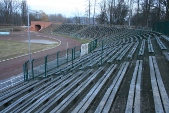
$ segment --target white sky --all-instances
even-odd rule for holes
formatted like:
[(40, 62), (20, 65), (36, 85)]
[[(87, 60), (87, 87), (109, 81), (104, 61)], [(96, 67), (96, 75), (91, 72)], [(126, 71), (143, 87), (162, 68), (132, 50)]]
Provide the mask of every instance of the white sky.
[(85, 10), (85, 0), (27, 0), (29, 6), (31, 10), (39, 10), (37, 11), (41, 10), (45, 12), (47, 14), (59, 14), (59, 13), (63, 15), (63, 16), (70, 17), (70, 16), (72, 17), (78, 14), (76, 13), (79, 12), (81, 17), (82, 15), (83, 17)]

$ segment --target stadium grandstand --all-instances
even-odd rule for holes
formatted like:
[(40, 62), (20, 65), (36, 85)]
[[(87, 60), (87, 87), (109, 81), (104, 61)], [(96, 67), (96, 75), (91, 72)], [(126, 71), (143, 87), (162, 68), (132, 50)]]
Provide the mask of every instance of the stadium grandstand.
[(90, 25), (63, 24), (59, 26), (52, 25), (40, 31), (54, 35), (58, 34), (63, 35), (68, 35), (80, 39), (89, 39), (92, 41), (87, 44), (87, 48), (86, 53), (82, 55), (83, 48), (81, 46), (68, 49), (64, 51), (60, 51), (55, 54), (43, 56), (43, 58), (25, 62), (23, 66), (24, 81), (14, 85), (1, 91), (0, 96), (0, 113), (31, 113), (35, 112), (42, 113), (85, 113), (140, 113), (169, 113), (169, 83), (168, 85), (169, 77), (169, 37), (164, 34), (150, 30), (114, 26)]

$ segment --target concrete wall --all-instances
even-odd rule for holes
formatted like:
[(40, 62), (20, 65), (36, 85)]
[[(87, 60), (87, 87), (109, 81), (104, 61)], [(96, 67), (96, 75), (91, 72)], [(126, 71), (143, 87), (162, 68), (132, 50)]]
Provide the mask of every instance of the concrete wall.
[(33, 31), (39, 31), (40, 30), (39, 27), (39, 25), (41, 29), (43, 29), (51, 25), (52, 23), (52, 22), (38, 21), (31, 21), (31, 26), (30, 30)]

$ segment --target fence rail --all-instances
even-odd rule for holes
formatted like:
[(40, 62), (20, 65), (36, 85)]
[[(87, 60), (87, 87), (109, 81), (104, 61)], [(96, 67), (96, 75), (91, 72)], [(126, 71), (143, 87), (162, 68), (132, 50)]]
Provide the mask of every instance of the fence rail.
[[(63, 51), (59, 51), (53, 54), (47, 55), (43, 57), (37, 59), (33, 59), (30, 61), (26, 61), (23, 65), (23, 67), (24, 81), (28, 81), (36, 78), (40, 78), (47, 77), (53, 73), (57, 73), (55, 72), (59, 71), (59, 67), (63, 65), (64, 64), (72, 62), (71, 63), (73, 69), (74, 60), (80, 57), (81, 53), (81, 46), (75, 46), (77, 47), (69, 48), (68, 49)], [(88, 49), (89, 53), (93, 51), (97, 46), (97, 39), (95, 40), (90, 42), (88, 46)]]

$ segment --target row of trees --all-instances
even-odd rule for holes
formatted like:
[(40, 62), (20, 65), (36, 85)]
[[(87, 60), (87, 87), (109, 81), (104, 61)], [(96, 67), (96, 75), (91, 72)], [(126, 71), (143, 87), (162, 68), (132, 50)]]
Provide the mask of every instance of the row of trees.
[[(28, 5), (26, 0), (0, 0), (0, 25), (27, 25), (28, 21), (27, 18), (28, 20)], [(60, 14), (54, 14), (48, 15), (44, 12), (42, 10), (38, 11), (29, 9), (29, 16), (31, 21), (52, 21), (63, 22), (65, 21), (65, 17), (64, 17)]]
[(26, 20), (25, 18), (27, 11), (27, 6), (26, 1), (9, 0), (0, 0), (0, 24), (16, 24), (21, 23), (19, 24), (24, 24)]
[[(31, 22), (32, 21), (49, 21), (73, 23), (94, 24), (118, 25), (128, 25), (141, 26), (145, 26), (150, 27), (155, 22), (167, 20), (169, 20), (169, 1), (167, 0), (86, 0), (86, 8), (85, 15), (80, 15), (80, 14), (77, 9), (77, 13), (74, 18), (67, 18), (65, 17), (61, 14), (51, 14), (47, 15), (45, 12), (41, 11), (37, 11), (29, 9), (29, 14)], [(25, 0), (0, 0), (0, 24), (7, 25), (27, 25), (28, 8), (27, 1)]]
[[(93, 23), (94, 25), (96, 19), (97, 23), (103, 24), (114, 25), (123, 25), (125, 24), (139, 26), (152, 26), (152, 25), (154, 22), (163, 21), (169, 20), (169, 1), (167, 0), (100, 0), (102, 1), (96, 0), (87, 0), (87, 8), (86, 12), (89, 19), (88, 23), (90, 24)], [(99, 10), (98, 14), (96, 15), (95, 13), (96, 9)], [(91, 15), (93, 15), (93, 20), (91, 23)]]

